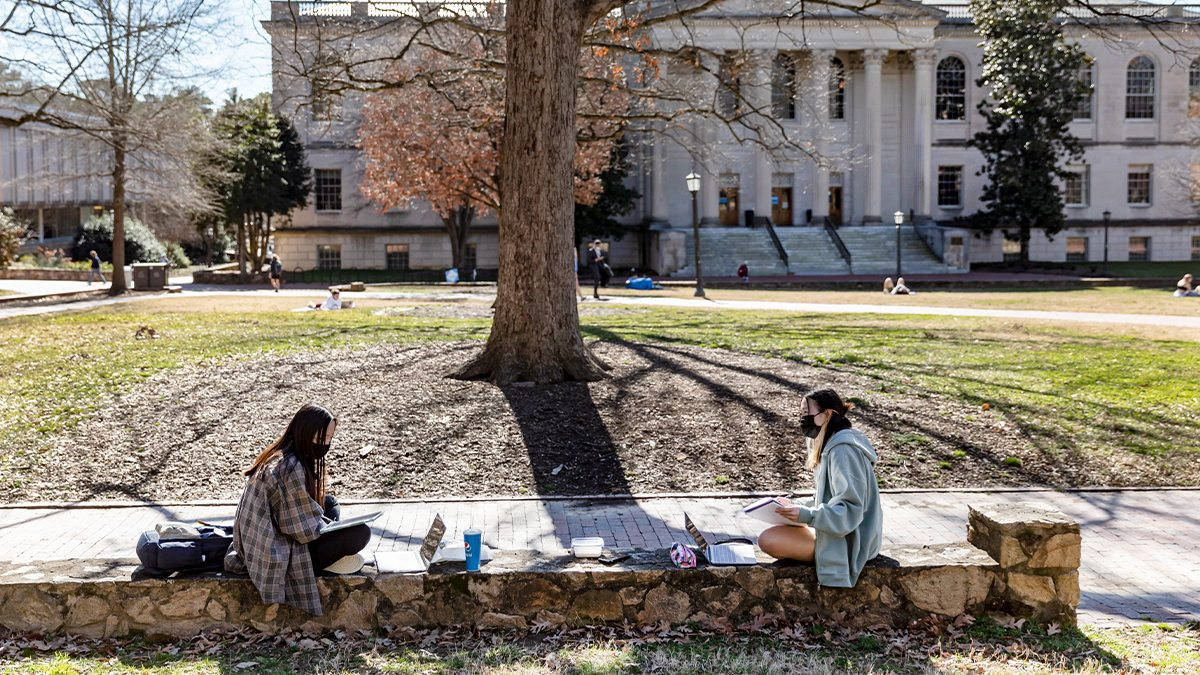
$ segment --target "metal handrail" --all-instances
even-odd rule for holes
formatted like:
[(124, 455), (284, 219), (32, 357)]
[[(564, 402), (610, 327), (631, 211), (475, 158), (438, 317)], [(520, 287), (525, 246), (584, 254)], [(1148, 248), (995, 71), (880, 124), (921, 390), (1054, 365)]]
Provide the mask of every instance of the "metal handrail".
[(789, 270), (789, 262), (788, 255), (769, 217), (761, 216), (755, 217), (755, 224), (759, 224), (763, 225), (773, 243), (779, 257), (785, 266), (785, 270)]
[(847, 264), (848, 271), (852, 272), (852, 256), (830, 219), (826, 215), (823, 219), (824, 229), (834, 244), (841, 256)]

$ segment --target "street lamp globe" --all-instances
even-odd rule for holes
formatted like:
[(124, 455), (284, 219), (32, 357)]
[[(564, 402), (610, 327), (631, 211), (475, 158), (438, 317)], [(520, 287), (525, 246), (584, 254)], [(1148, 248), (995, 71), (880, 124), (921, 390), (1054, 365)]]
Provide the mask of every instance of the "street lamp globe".
[(691, 193), (697, 193), (700, 189), (701, 176), (694, 172), (690, 172), (685, 178), (687, 189)]
[(894, 214), (894, 223), (898, 226), (903, 224), (904, 220), (904, 213), (901, 211), (896, 211)]

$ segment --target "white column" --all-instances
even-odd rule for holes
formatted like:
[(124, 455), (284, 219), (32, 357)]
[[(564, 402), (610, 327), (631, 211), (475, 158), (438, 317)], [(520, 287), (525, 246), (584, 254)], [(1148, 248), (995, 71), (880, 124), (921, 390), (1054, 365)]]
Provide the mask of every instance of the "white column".
[(923, 220), (930, 217), (932, 210), (932, 171), (931, 160), (933, 103), (932, 82), (933, 65), (936, 59), (937, 51), (932, 49), (919, 49), (912, 52), (915, 69), (914, 103), (915, 139), (917, 146), (917, 191), (916, 214), (917, 220)]
[(866, 197), (863, 219), (864, 223), (881, 223), (882, 145), (882, 64), (887, 54), (887, 50), (879, 49), (868, 49), (863, 52), (865, 71), (865, 80), (866, 98), (864, 111), (868, 126), (868, 173)]
[[(719, 190), (716, 159), (716, 121), (700, 118), (697, 122), (695, 137), (701, 140), (703, 146), (700, 150), (699, 171), (701, 178), (701, 185), (699, 211), (702, 225), (719, 225)], [(719, 61), (715, 54), (705, 53), (701, 55), (703, 67), (699, 74), (701, 91), (706, 100), (713, 100), (718, 85)]]
[(39, 207), (37, 210), (37, 216), (38, 238), (39, 241), (45, 241), (44, 214), (44, 209)]
[(829, 116), (829, 96), (831, 61), (835, 54), (834, 50), (816, 50), (811, 52), (813, 80), (810, 84), (810, 89), (813, 93), (813, 114), (815, 118), (811, 126), (814, 136), (813, 148), (816, 155), (814, 159), (814, 179), (812, 205), (813, 225), (823, 225), (823, 219), (829, 215), (829, 187), (828, 142), (831, 131)]
[[(751, 53), (751, 68), (747, 98), (760, 114), (753, 116), (765, 122), (759, 125), (759, 141), (768, 142), (774, 136), (771, 132), (770, 121), (762, 118), (772, 116), (772, 76), (774, 51), (758, 50)], [(771, 217), (771, 194), (773, 174), (773, 166), (767, 149), (760, 143), (752, 144), (754, 156), (754, 177), (753, 202), (747, 206), (753, 209), (757, 217)]]
[(651, 132), (650, 136), (651, 148), (650, 177), (650, 187), (651, 197), (649, 218), (653, 222), (668, 222), (668, 215), (667, 196), (665, 190), (665, 168), (664, 145), (665, 137), (656, 132)]

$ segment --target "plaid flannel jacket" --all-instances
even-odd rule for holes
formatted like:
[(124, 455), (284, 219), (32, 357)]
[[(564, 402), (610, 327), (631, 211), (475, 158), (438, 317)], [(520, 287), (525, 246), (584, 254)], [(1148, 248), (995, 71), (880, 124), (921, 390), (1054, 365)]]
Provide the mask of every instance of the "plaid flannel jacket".
[(282, 603), (294, 606), (318, 616), (324, 613), (311, 558), (307, 544), (318, 537), (323, 523), (323, 509), (306, 491), (304, 469), (294, 457), (284, 456), (269, 463), (249, 478), (236, 510), (232, 544), (224, 562), (225, 569), (232, 573), (248, 573), (265, 603)]

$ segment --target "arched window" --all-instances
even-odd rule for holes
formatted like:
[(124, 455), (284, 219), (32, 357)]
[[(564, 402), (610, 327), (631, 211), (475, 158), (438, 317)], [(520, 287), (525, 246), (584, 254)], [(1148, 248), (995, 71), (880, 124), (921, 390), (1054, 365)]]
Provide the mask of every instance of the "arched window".
[(936, 71), (936, 120), (964, 120), (966, 116), (966, 66), (960, 58), (954, 56), (950, 56), (943, 59), (938, 63)]
[(1189, 70), (1189, 116), (1193, 117), (1200, 116), (1200, 56), (1191, 62)]
[(776, 119), (794, 119), (796, 110), (795, 105), (796, 67), (793, 55), (786, 53), (778, 53), (774, 59), (772, 73), (772, 104), (773, 114)]
[(1155, 63), (1147, 56), (1138, 56), (1130, 61), (1127, 68), (1126, 91), (1126, 119), (1152, 119), (1155, 115)]
[(838, 57), (832, 57), (830, 61), (829, 81), (829, 118), (833, 120), (845, 120), (845, 97), (846, 79), (844, 63)]
[(1092, 120), (1093, 116), (1094, 84), (1094, 63), (1089, 56), (1079, 70), (1078, 79), (1083, 88), (1083, 92), (1080, 96), (1073, 114), (1073, 120)]

